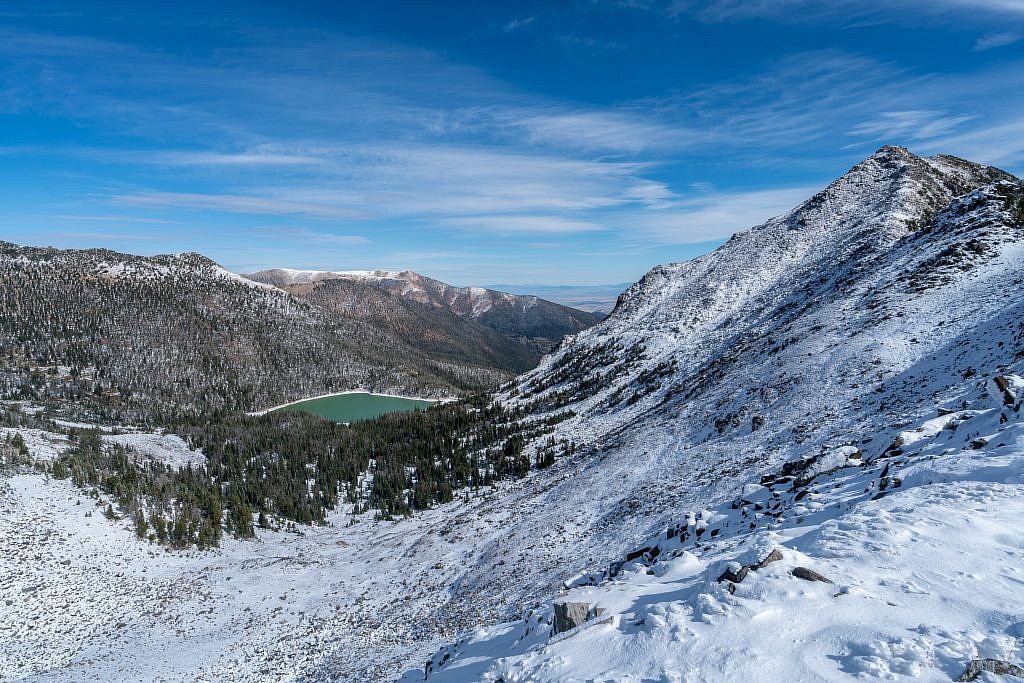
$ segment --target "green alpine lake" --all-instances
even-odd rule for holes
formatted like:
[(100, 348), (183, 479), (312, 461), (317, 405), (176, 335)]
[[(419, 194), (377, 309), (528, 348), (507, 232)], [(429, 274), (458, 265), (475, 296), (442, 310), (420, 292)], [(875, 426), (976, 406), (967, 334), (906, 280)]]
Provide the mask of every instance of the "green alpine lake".
[(296, 402), (276, 409), (280, 411), (305, 412), (315, 414), (337, 422), (346, 423), (374, 418), (387, 413), (407, 412), (428, 407), (437, 402), (433, 400), (408, 398), (362, 392), (354, 392), (313, 398)]

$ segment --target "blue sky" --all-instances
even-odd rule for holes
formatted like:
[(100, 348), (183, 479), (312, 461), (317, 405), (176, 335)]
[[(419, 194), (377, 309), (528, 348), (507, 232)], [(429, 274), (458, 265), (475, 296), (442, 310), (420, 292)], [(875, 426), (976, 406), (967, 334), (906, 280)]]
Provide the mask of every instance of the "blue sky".
[(199, 250), (238, 272), (273, 266), (332, 269), (409, 268), (458, 284), (516, 283), (589, 284), (632, 281), (657, 263), (684, 260), (720, 244), (729, 234), (787, 210), (883, 144), (901, 144), (920, 154), (948, 152), (1024, 172), (1024, 0), (765, 1), (585, 0), (578, 2), (248, 2), (158, 3), (4, 2), (0, 15), (0, 239), (39, 245), (102, 247), (143, 254)]

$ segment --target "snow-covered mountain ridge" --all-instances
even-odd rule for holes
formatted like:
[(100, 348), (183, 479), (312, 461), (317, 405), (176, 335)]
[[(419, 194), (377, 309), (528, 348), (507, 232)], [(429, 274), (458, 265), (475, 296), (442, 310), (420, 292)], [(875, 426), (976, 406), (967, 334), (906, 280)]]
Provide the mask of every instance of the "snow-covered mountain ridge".
[(477, 287), (457, 287), (422, 275), (413, 271), (363, 270), (331, 271), (303, 270), (276, 268), (245, 275), (252, 280), (280, 285), (315, 282), (333, 279), (344, 279), (370, 283), (421, 303), (444, 305), (451, 307), (467, 317), (475, 318), (492, 309), (496, 301), (511, 303), (515, 302), (522, 307), (529, 307), (536, 304), (538, 298), (534, 296), (519, 296)]
[[(469, 636), (462, 646), (438, 654), (428, 680), (644, 680), (707, 680), (726, 670), (746, 679), (761, 666), (777, 666), (786, 655), (804, 657), (736, 624), (728, 640), (705, 639), (709, 651), (654, 662), (667, 651), (632, 637), (637, 613), (626, 619), (612, 595), (621, 591), (684, 616), (647, 622), (652, 640), (703, 617), (695, 603), (723, 603), (721, 594), (705, 590), (738, 548), (788, 524), (712, 515), (796, 462), (832, 462), (821, 471), (845, 465), (849, 454), (860, 453), (857, 487), (881, 476), (908, 481), (913, 470), (941, 480), (946, 467), (960, 467), (967, 483), (946, 507), (951, 512), (972, 495), (1010, 500), (1022, 494), (1015, 409), (995, 408), (987, 391), (994, 378), (1024, 375), (1024, 188), (1019, 180), (1001, 171), (950, 157), (921, 158), (891, 146), (878, 152), (793, 211), (736, 236), (715, 252), (686, 263), (658, 267), (624, 293), (607, 321), (577, 335), (503, 396), (541, 415), (572, 415), (558, 424), (553, 438), (575, 442), (577, 455), (561, 459), (547, 471), (549, 486), (532, 504), (559, 507), (562, 516), (530, 511), (486, 546), (489, 556), (517, 556), (531, 539), (557, 537), (558, 547), (531, 551), (510, 569), (496, 563), (467, 572), (481, 594), (518, 580), (525, 596), (545, 600), (536, 587), (551, 576), (553, 564), (600, 577), (605, 560), (623, 559), (672, 528), (707, 529), (694, 553), (701, 562), (684, 570), (678, 562), (654, 570), (673, 573), (672, 599), (644, 596), (644, 588), (608, 582), (588, 602), (609, 608), (592, 633), (613, 633), (605, 640), (549, 639), (550, 628), (514, 625)], [(902, 431), (927, 426), (938, 410), (962, 410), (980, 426), (967, 445), (952, 443), (931, 470), (902, 460), (881, 475)], [(850, 551), (863, 563), (881, 563), (855, 515), (889, 503), (840, 496), (841, 480), (830, 480), (792, 505), (850, 510)], [(927, 654), (904, 670), (826, 664), (859, 657), (855, 638), (847, 632), (813, 669), (798, 669), (795, 677), (838, 680), (858, 675), (936, 675)], [(1019, 658), (1006, 624), (988, 634), (1001, 644), (983, 648), (972, 634), (959, 654), (996, 652)], [(997, 607), (978, 592), (964, 629), (977, 633), (993, 629), (986, 616)], [(978, 547), (991, 557), (1020, 547), (990, 536)], [(988, 525), (1013, 523), (1013, 515), (982, 503)], [(814, 554), (795, 543), (774, 573)], [(905, 488), (907, 505), (921, 505), (930, 492)], [(780, 600), (796, 600), (802, 587), (779, 583)], [(471, 679), (458, 672), (470, 657), (480, 657)], [(934, 558), (955, 566), (948, 548), (937, 548)], [(1014, 608), (1012, 576), (1000, 596)], [(802, 613), (782, 609), (776, 619), (800, 619)], [(1001, 465), (987, 457), (997, 446), (1005, 457)], [(943, 677), (956, 668), (950, 659), (938, 667)], [(881, 635), (865, 649), (889, 647)], [(767, 633), (779, 633), (772, 620), (765, 618)], [(951, 587), (936, 581), (937, 596)], [(700, 586), (684, 590), (692, 575)], [(973, 448), (976, 438), (994, 446)], [(525, 630), (533, 635), (514, 646)]]
[[(534, 371), (522, 377), (507, 398), (545, 410), (570, 406), (579, 416), (561, 428), (570, 433), (575, 423), (610, 434), (628, 424), (632, 428), (678, 411), (706, 423), (700, 440), (751, 432), (755, 416), (759, 442), (774, 430), (766, 421), (769, 408), (784, 410), (801, 422), (791, 398), (806, 402), (803, 413), (830, 412), (822, 408), (869, 395), (887, 377), (987, 314), (979, 305), (938, 314), (950, 293), (943, 288), (962, 286), (1009, 294), (1020, 277), (1016, 268), (1020, 182), (1003, 172), (947, 157), (923, 160), (900, 148), (884, 148), (787, 215), (737, 235), (713, 253), (685, 263), (657, 267), (622, 295), (606, 322), (580, 334)], [(801, 387), (812, 376), (820, 385), (840, 385), (832, 394), (807, 391)], [(908, 310), (910, 303), (934, 310)], [(786, 432), (794, 425), (775, 422)], [(994, 276), (1006, 270), (1006, 281)]]

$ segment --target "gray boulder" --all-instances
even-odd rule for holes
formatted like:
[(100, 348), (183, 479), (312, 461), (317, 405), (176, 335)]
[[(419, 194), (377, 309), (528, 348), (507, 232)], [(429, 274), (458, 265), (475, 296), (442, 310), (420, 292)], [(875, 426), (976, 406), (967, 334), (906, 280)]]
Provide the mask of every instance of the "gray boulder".
[(777, 548), (772, 550), (769, 554), (756, 565), (751, 568), (757, 570), (762, 569), (772, 563), (783, 559), (783, 555), (780, 550)]
[(819, 582), (831, 584), (834, 582), (819, 573), (805, 567), (795, 567), (792, 571), (793, 576), (809, 581)]
[(590, 615), (590, 604), (585, 602), (554, 602), (554, 622), (552, 631), (552, 635), (556, 635), (572, 629), (586, 622)]
[(1024, 679), (1024, 669), (1020, 666), (998, 659), (985, 658), (972, 660), (957, 681), (974, 681), (980, 676), (982, 672), (987, 672), (999, 675), (1007, 675)]

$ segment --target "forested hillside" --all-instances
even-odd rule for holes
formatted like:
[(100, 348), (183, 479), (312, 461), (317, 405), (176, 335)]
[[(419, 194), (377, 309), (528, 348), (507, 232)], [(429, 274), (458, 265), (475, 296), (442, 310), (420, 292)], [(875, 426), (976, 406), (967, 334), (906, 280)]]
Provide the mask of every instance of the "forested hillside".
[(438, 319), (416, 315), (379, 319), (371, 315), (347, 316), (234, 275), (199, 254), (139, 257), (102, 250), (68, 251), (0, 244), (0, 393), (6, 397), (72, 401), (101, 415), (123, 415), (131, 419), (162, 419), (181, 411), (197, 413), (215, 408), (253, 410), (308, 396), (356, 388), (430, 396), (450, 396), (492, 387), (529, 365), (529, 358), (489, 339), (491, 346), (482, 343), (479, 329), (462, 327), (470, 336), (461, 340), (458, 329), (434, 329)]
[(337, 278), (287, 284), (282, 284), (280, 288), (297, 298), (308, 302), (323, 310), (347, 319), (359, 320), (376, 327), (429, 357), (457, 363), (471, 362), (477, 365), (519, 373), (534, 368), (541, 356), (536, 351), (476, 321), (459, 316), (447, 308), (434, 306), (394, 294), (365, 282)]
[(177, 547), (217, 545), (224, 531), (238, 538), (253, 538), (255, 525), (267, 528), (293, 523), (320, 524), (343, 503), (356, 515), (365, 512), (386, 520), (451, 501), (459, 489), (477, 491), (509, 477), (523, 477), (534, 467), (542, 468), (553, 462), (554, 441), (551, 445), (552, 460), (531, 460), (523, 451), (528, 441), (551, 430), (556, 421), (524, 422), (522, 412), (492, 404), (485, 394), (455, 402), (442, 403), (422, 411), (392, 414), (346, 425), (301, 412), (277, 412), (256, 416), (218, 410), (211, 414), (177, 421), (169, 428), (204, 457), (201, 464), (178, 467), (148, 459), (116, 443), (105, 443), (96, 428), (65, 427), (48, 420), (11, 410), (0, 416), (0, 425), (41, 428), (68, 435), (70, 447), (51, 460), (32, 460), (21, 436), (10, 445), (16, 451), (11, 461), (34, 465), (58, 479), (70, 478), (85, 490), (102, 491), (114, 500), (108, 516), (130, 516), (139, 537)]

